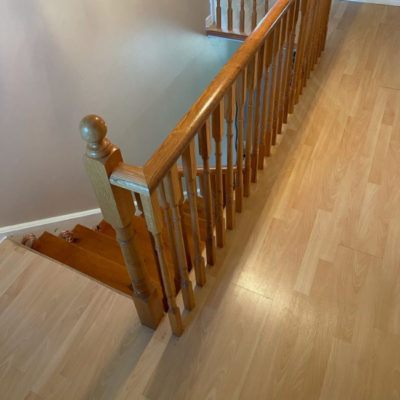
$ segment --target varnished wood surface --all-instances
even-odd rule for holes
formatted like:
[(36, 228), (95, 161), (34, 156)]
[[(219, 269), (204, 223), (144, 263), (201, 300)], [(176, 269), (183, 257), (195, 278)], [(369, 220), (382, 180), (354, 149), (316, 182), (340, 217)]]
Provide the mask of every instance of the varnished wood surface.
[[(398, 82), (400, 70), (395, 68), (400, 45), (392, 38), (400, 34), (400, 9), (395, 7), (339, 2), (335, 2), (332, 11), (331, 32), (324, 55), (309, 81), (282, 137), (276, 136), (280, 145), (266, 164), (251, 198), (246, 201), (235, 231), (227, 233), (228, 248), (219, 253), (215, 280), (209, 279), (209, 295), (198, 293), (201, 310), (178, 343), (165, 338), (159, 331), (121, 391), (118, 399), (131, 399), (137, 394), (149, 399), (236, 399), (323, 400), (396, 399), (400, 392), (400, 250), (400, 86)], [(392, 53), (392, 60), (383, 58)]]
[[(252, 32), (243, 44), (205, 90), (173, 130), (167, 137), (146, 163), (143, 170), (149, 190), (153, 191), (169, 170), (176, 162), (188, 144), (194, 137), (213, 111), (222, 100), (227, 90), (236, 80), (240, 73), (254, 56), (256, 52), (262, 44), (271, 28), (273, 27), (276, 21), (286, 10), (292, 4), (293, 0), (277, 0), (269, 12), (260, 23), (257, 29)], [(124, 177), (122, 176), (118, 185), (123, 185)]]
[(155, 333), (139, 325), (130, 300), (36, 255), (25, 258), (26, 252), (7, 242), (0, 245), (0, 393), (7, 399), (72, 399), (232, 399), (327, 400), (396, 399), (400, 391), (400, 192), (400, 83), (399, 60), (400, 8), (343, 2), (335, 2), (332, 11), (330, 32), (324, 55), (313, 72), (293, 115), (289, 116), (280, 144), (267, 161), (250, 198), (244, 202), (242, 214), (237, 216), (235, 231), (225, 233), (229, 246), (217, 252), (218, 266), (207, 271), (207, 286), (195, 293), (197, 309), (184, 322), (187, 330), (179, 340), (172, 338), (166, 317)]

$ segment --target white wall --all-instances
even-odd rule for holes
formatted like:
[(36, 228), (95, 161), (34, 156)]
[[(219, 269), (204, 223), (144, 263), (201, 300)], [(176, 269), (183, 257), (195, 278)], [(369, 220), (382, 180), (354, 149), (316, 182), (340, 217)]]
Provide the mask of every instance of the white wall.
[(108, 122), (109, 138), (122, 149), (126, 161), (139, 165), (144, 163), (238, 46), (238, 44), (220, 39), (209, 39), (204, 36), (204, 21), (209, 12), (209, 0), (0, 0), (0, 227), (97, 207), (96, 203), (82, 165), (83, 143), (79, 136), (78, 125), (81, 118), (88, 113), (98, 113)]

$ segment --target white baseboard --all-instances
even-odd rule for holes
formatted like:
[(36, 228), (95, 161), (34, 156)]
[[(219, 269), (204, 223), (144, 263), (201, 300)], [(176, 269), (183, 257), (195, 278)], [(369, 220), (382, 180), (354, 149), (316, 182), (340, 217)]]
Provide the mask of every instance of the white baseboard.
[(400, 0), (346, 0), (349, 1), (363, 3), (367, 3), (383, 5), (400, 6)]
[(88, 210), (54, 217), (38, 220), (0, 228), (0, 243), (7, 237), (9, 237), (18, 240), (24, 235), (28, 233), (32, 233), (38, 235), (44, 231), (47, 231), (53, 233), (57, 233), (65, 229), (72, 229), (77, 224), (81, 224), (90, 227), (94, 227), (101, 219), (101, 211), (98, 207), (97, 209)]

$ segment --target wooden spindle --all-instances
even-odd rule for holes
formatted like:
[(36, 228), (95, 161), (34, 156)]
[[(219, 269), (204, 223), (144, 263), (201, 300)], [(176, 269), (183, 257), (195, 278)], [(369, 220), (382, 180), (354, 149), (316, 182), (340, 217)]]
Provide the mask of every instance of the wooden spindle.
[(220, 29), (221, 29), (222, 24), (221, 20), (222, 22), (221, 4), (221, 0), (217, 0), (216, 11), (216, 18), (217, 28)]
[(225, 118), (227, 126), (227, 172), (226, 179), (227, 185), (226, 196), (226, 209), (227, 229), (233, 229), (235, 221), (235, 210), (234, 191), (234, 187), (233, 144), (233, 123), (235, 118), (236, 106), (236, 92), (234, 84), (228, 90), (227, 94), (225, 98)]
[(176, 165), (174, 165), (163, 179), (163, 183), (165, 192), (165, 197), (171, 208), (173, 227), (175, 243), (181, 281), (181, 289), (186, 310), (192, 310), (195, 305), (192, 283), (189, 278), (187, 261), (184, 241), (182, 229), (182, 225), (180, 209), (181, 193), (178, 171)]
[(276, 103), (275, 106), (275, 110), (273, 118), (273, 130), (272, 142), (275, 146), (277, 138), (277, 134), (281, 132), (280, 110), (281, 106), (282, 92), (282, 87), (283, 65), (283, 49), (285, 37), (287, 22), (286, 24), (287, 14), (286, 12), (281, 19), (281, 25), (279, 45), (278, 56), (277, 86), (276, 94), (275, 99)]
[(265, 14), (267, 14), (269, 10), (269, 0), (265, 0)]
[(258, 53), (256, 53), (250, 64), (248, 71), (248, 92), (247, 115), (246, 144), (245, 149), (245, 157), (244, 180), (244, 196), (247, 197), (250, 195), (251, 161), (252, 140), (253, 136), (253, 123), (254, 101), (254, 93), (256, 85), (257, 70), (258, 62)]
[(321, 42), (321, 52), (324, 51), (326, 43), (326, 41), (328, 30), (328, 26), (329, 18), (331, 7), (331, 0), (326, 0), (325, 3), (324, 17), (324, 21), (323, 32)]
[(260, 142), (258, 162), (258, 168), (263, 170), (264, 166), (264, 157), (270, 155), (270, 142), (268, 139), (268, 148), (267, 145), (267, 118), (270, 111), (270, 75), (269, 71), (272, 57), (273, 35), (269, 34), (264, 44), (266, 52), (265, 57), (265, 76), (264, 83), (263, 104), (263, 108), (261, 125), (260, 134)]
[(240, 33), (245, 33), (245, 13), (244, 0), (241, 0), (240, 3)]
[(193, 264), (191, 257), (191, 250), (189, 242), (189, 233), (187, 230), (186, 224), (183, 222), (184, 208), (184, 195), (182, 181), (180, 177), (178, 178), (180, 194), (179, 199), (179, 209), (182, 220), (181, 229), (182, 227), (182, 235), (184, 242), (185, 253), (186, 257), (187, 265), (189, 272), (192, 268)]
[(160, 207), (158, 199), (164, 202), (164, 194), (160, 194), (160, 186), (155, 193), (147, 195), (141, 195), (144, 213), (148, 230), (152, 234), (159, 264), (161, 272), (163, 286), (167, 301), (168, 307), (168, 315), (172, 332), (179, 337), (183, 332), (183, 325), (180, 310), (176, 302), (176, 295), (175, 286), (168, 267), (165, 247), (163, 241), (162, 234), (164, 223), (160, 211)]
[(312, 67), (313, 42), (315, 30), (315, 23), (316, 7), (314, 1), (310, 0), (309, 20), (308, 29), (308, 35), (306, 52), (305, 65), (303, 77), (303, 83), (302, 87), (305, 87), (310, 75)]
[(287, 79), (288, 69), (288, 63), (287, 65), (288, 57), (287, 53), (288, 49), (288, 42), (290, 30), (290, 22), (291, 20), (293, 7), (290, 6), (283, 17), (284, 24), (283, 33), (282, 45), (281, 52), (281, 60), (282, 64), (281, 69), (280, 94), (279, 99), (279, 104), (277, 126), (277, 132), (279, 135), (282, 131), (283, 119), (284, 104), (285, 96), (285, 83)]
[(272, 144), (276, 145), (277, 132), (279, 108), (281, 83), (282, 67), (282, 49), (284, 26), (284, 18), (280, 18), (279, 31), (277, 43), (276, 66), (276, 80), (274, 102), (274, 110), (272, 118)]
[(175, 283), (175, 287), (180, 287), (181, 278), (180, 276), (179, 263), (177, 254), (172, 221), (172, 212), (168, 202), (167, 202), (164, 189), (164, 185), (160, 184), (157, 191), (158, 199), (160, 205), (163, 211), (164, 215), (164, 222), (167, 232), (167, 238), (169, 249), (173, 264), (174, 268), (174, 274), (173, 279)]
[(212, 114), (212, 133), (215, 143), (216, 176), (215, 177), (216, 181), (215, 202), (215, 219), (216, 227), (217, 247), (224, 247), (225, 237), (225, 221), (223, 213), (223, 189), (222, 166), (222, 141), (224, 130), (224, 104), (222, 100)]
[(111, 173), (122, 161), (121, 151), (106, 139), (107, 129), (105, 122), (99, 117), (95, 115), (89, 115), (80, 122), (80, 134), (87, 144), (87, 150), (84, 159), (84, 164), (105, 220), (112, 225), (116, 232), (128, 273), (132, 282), (134, 303), (141, 322), (155, 330), (164, 314), (162, 302), (155, 288), (151, 285), (136, 242), (136, 235), (132, 225), (132, 219), (135, 211), (131, 192), (111, 185), (109, 179)]
[(273, 121), (275, 112), (277, 91), (277, 74), (278, 50), (280, 30), (280, 22), (279, 20), (272, 32), (273, 38), (272, 60), (271, 65), (271, 80), (270, 111), (268, 115), (267, 132), (267, 137), (266, 146), (269, 150), (273, 144)]
[(300, 96), (304, 87), (305, 87), (308, 76), (309, 63), (309, 59), (312, 31), (312, 27), (313, 13), (312, 2), (311, 0), (307, 0), (307, 9), (305, 18), (306, 20), (306, 25), (305, 46), (304, 51), (303, 64), (301, 70), (299, 89), (298, 96)]
[(206, 283), (206, 278), (204, 258), (202, 257), (201, 248), (201, 242), (199, 224), (197, 202), (196, 175), (197, 169), (194, 141), (192, 141), (182, 155), (182, 162), (188, 198), (190, 208), (193, 244), (194, 250), (194, 266), (197, 285), (202, 286)]
[(244, 182), (243, 171), (243, 157), (244, 135), (244, 122), (245, 108), (247, 88), (247, 71), (248, 73), (247, 66), (241, 73), (238, 78), (237, 83), (237, 95), (238, 117), (238, 125), (237, 140), (236, 144), (237, 148), (236, 155), (237, 159), (236, 161), (237, 171), (235, 188), (235, 192), (236, 212), (242, 212), (243, 196), (243, 186)]
[(233, 13), (232, 4), (232, 0), (228, 0), (227, 16), (228, 18), (228, 31), (233, 31)]
[(319, 31), (320, 13), (320, 3), (321, 2), (318, 1), (314, 2), (314, 11), (313, 30), (312, 43), (311, 54), (310, 67), (309, 71), (312, 71), (317, 61), (317, 39)]
[(295, 63), (293, 76), (292, 83), (290, 90), (289, 113), (293, 113), (295, 104), (297, 104), (300, 90), (301, 80), (301, 71), (303, 67), (304, 51), (305, 46), (306, 42), (307, 10), (307, 0), (301, 0), (301, 15), (299, 35), (298, 46), (297, 44)]
[(261, 114), (262, 85), (265, 65), (266, 53), (266, 48), (264, 44), (261, 49), (258, 53), (260, 56), (258, 56), (259, 62), (257, 70), (256, 85), (256, 105), (254, 125), (253, 146), (251, 160), (251, 182), (257, 182), (258, 163), (259, 147), (259, 143), (261, 124), (260, 120)]
[(254, 30), (257, 25), (257, 0), (253, 0), (252, 18), (252, 30)]
[(198, 136), (199, 152), (203, 160), (203, 172), (202, 176), (204, 205), (205, 209), (206, 223), (206, 252), (208, 265), (214, 265), (216, 260), (216, 242), (214, 232), (214, 214), (212, 201), (211, 182), (209, 164), (209, 160), (211, 153), (210, 122), (208, 118), (206, 122), (203, 126)]
[(296, 28), (298, 19), (300, 0), (295, 0), (293, 7), (290, 33), (289, 42), (287, 53), (287, 73), (285, 85), (285, 95), (283, 117), (283, 122), (287, 124), (287, 120), (289, 112), (290, 100), (292, 85), (293, 85), (294, 67), (293, 59), (294, 53), (294, 47), (296, 35)]
[(315, 66), (318, 60), (318, 54), (319, 40), (321, 28), (322, 16), (321, 10), (322, 8), (322, 2), (316, 2), (316, 9), (317, 7), (316, 14), (315, 29), (313, 49), (313, 67)]

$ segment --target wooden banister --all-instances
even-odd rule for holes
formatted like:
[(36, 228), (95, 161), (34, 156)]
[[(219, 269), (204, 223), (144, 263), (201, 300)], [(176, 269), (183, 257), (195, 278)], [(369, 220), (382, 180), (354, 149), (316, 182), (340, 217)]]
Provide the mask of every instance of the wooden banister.
[(271, 28), (274, 27), (280, 17), (294, 0), (278, 0), (268, 13), (259, 24), (257, 29), (252, 33), (202, 94), (187, 113), (168, 136), (161, 145), (146, 163), (144, 167), (144, 171), (150, 192), (155, 189), (167, 172), (178, 159), (188, 144), (194, 137), (200, 128), (225, 95), (226, 91), (236, 80), (239, 74), (248, 63), (262, 44)]
[[(172, 332), (179, 336), (184, 330), (180, 310), (175, 300), (176, 289), (181, 290), (185, 308), (190, 311), (196, 303), (189, 271), (193, 267), (198, 287), (206, 283), (206, 271), (202, 248), (204, 240), (207, 264), (211, 266), (216, 263), (216, 247), (226, 246), (226, 229), (233, 229), (235, 225), (235, 213), (242, 211), (245, 197), (250, 196), (251, 182), (256, 182), (259, 170), (264, 168), (265, 157), (270, 155), (288, 115), (293, 109), (310, 74), (324, 47), (331, 0), (278, 0), (239, 49), (202, 94), (143, 167), (132, 166), (123, 162), (120, 151), (107, 140), (105, 124), (98, 116), (88, 116), (81, 123), (81, 133), (87, 144), (85, 164), (104, 216), (115, 228), (132, 282), (135, 304), (142, 322), (153, 327), (157, 325), (162, 311), (157, 293), (150, 287), (130, 223), (134, 210), (133, 195), (152, 236), (152, 244), (162, 282), (164, 299), (167, 303)], [(253, 18), (256, 13), (256, 1), (253, 1)], [(217, 1), (217, 6), (221, 13), (221, 2)], [(227, 13), (233, 6), (229, 0)], [(215, 166), (209, 164), (214, 158)], [(172, 273), (169, 267), (173, 263)]]

